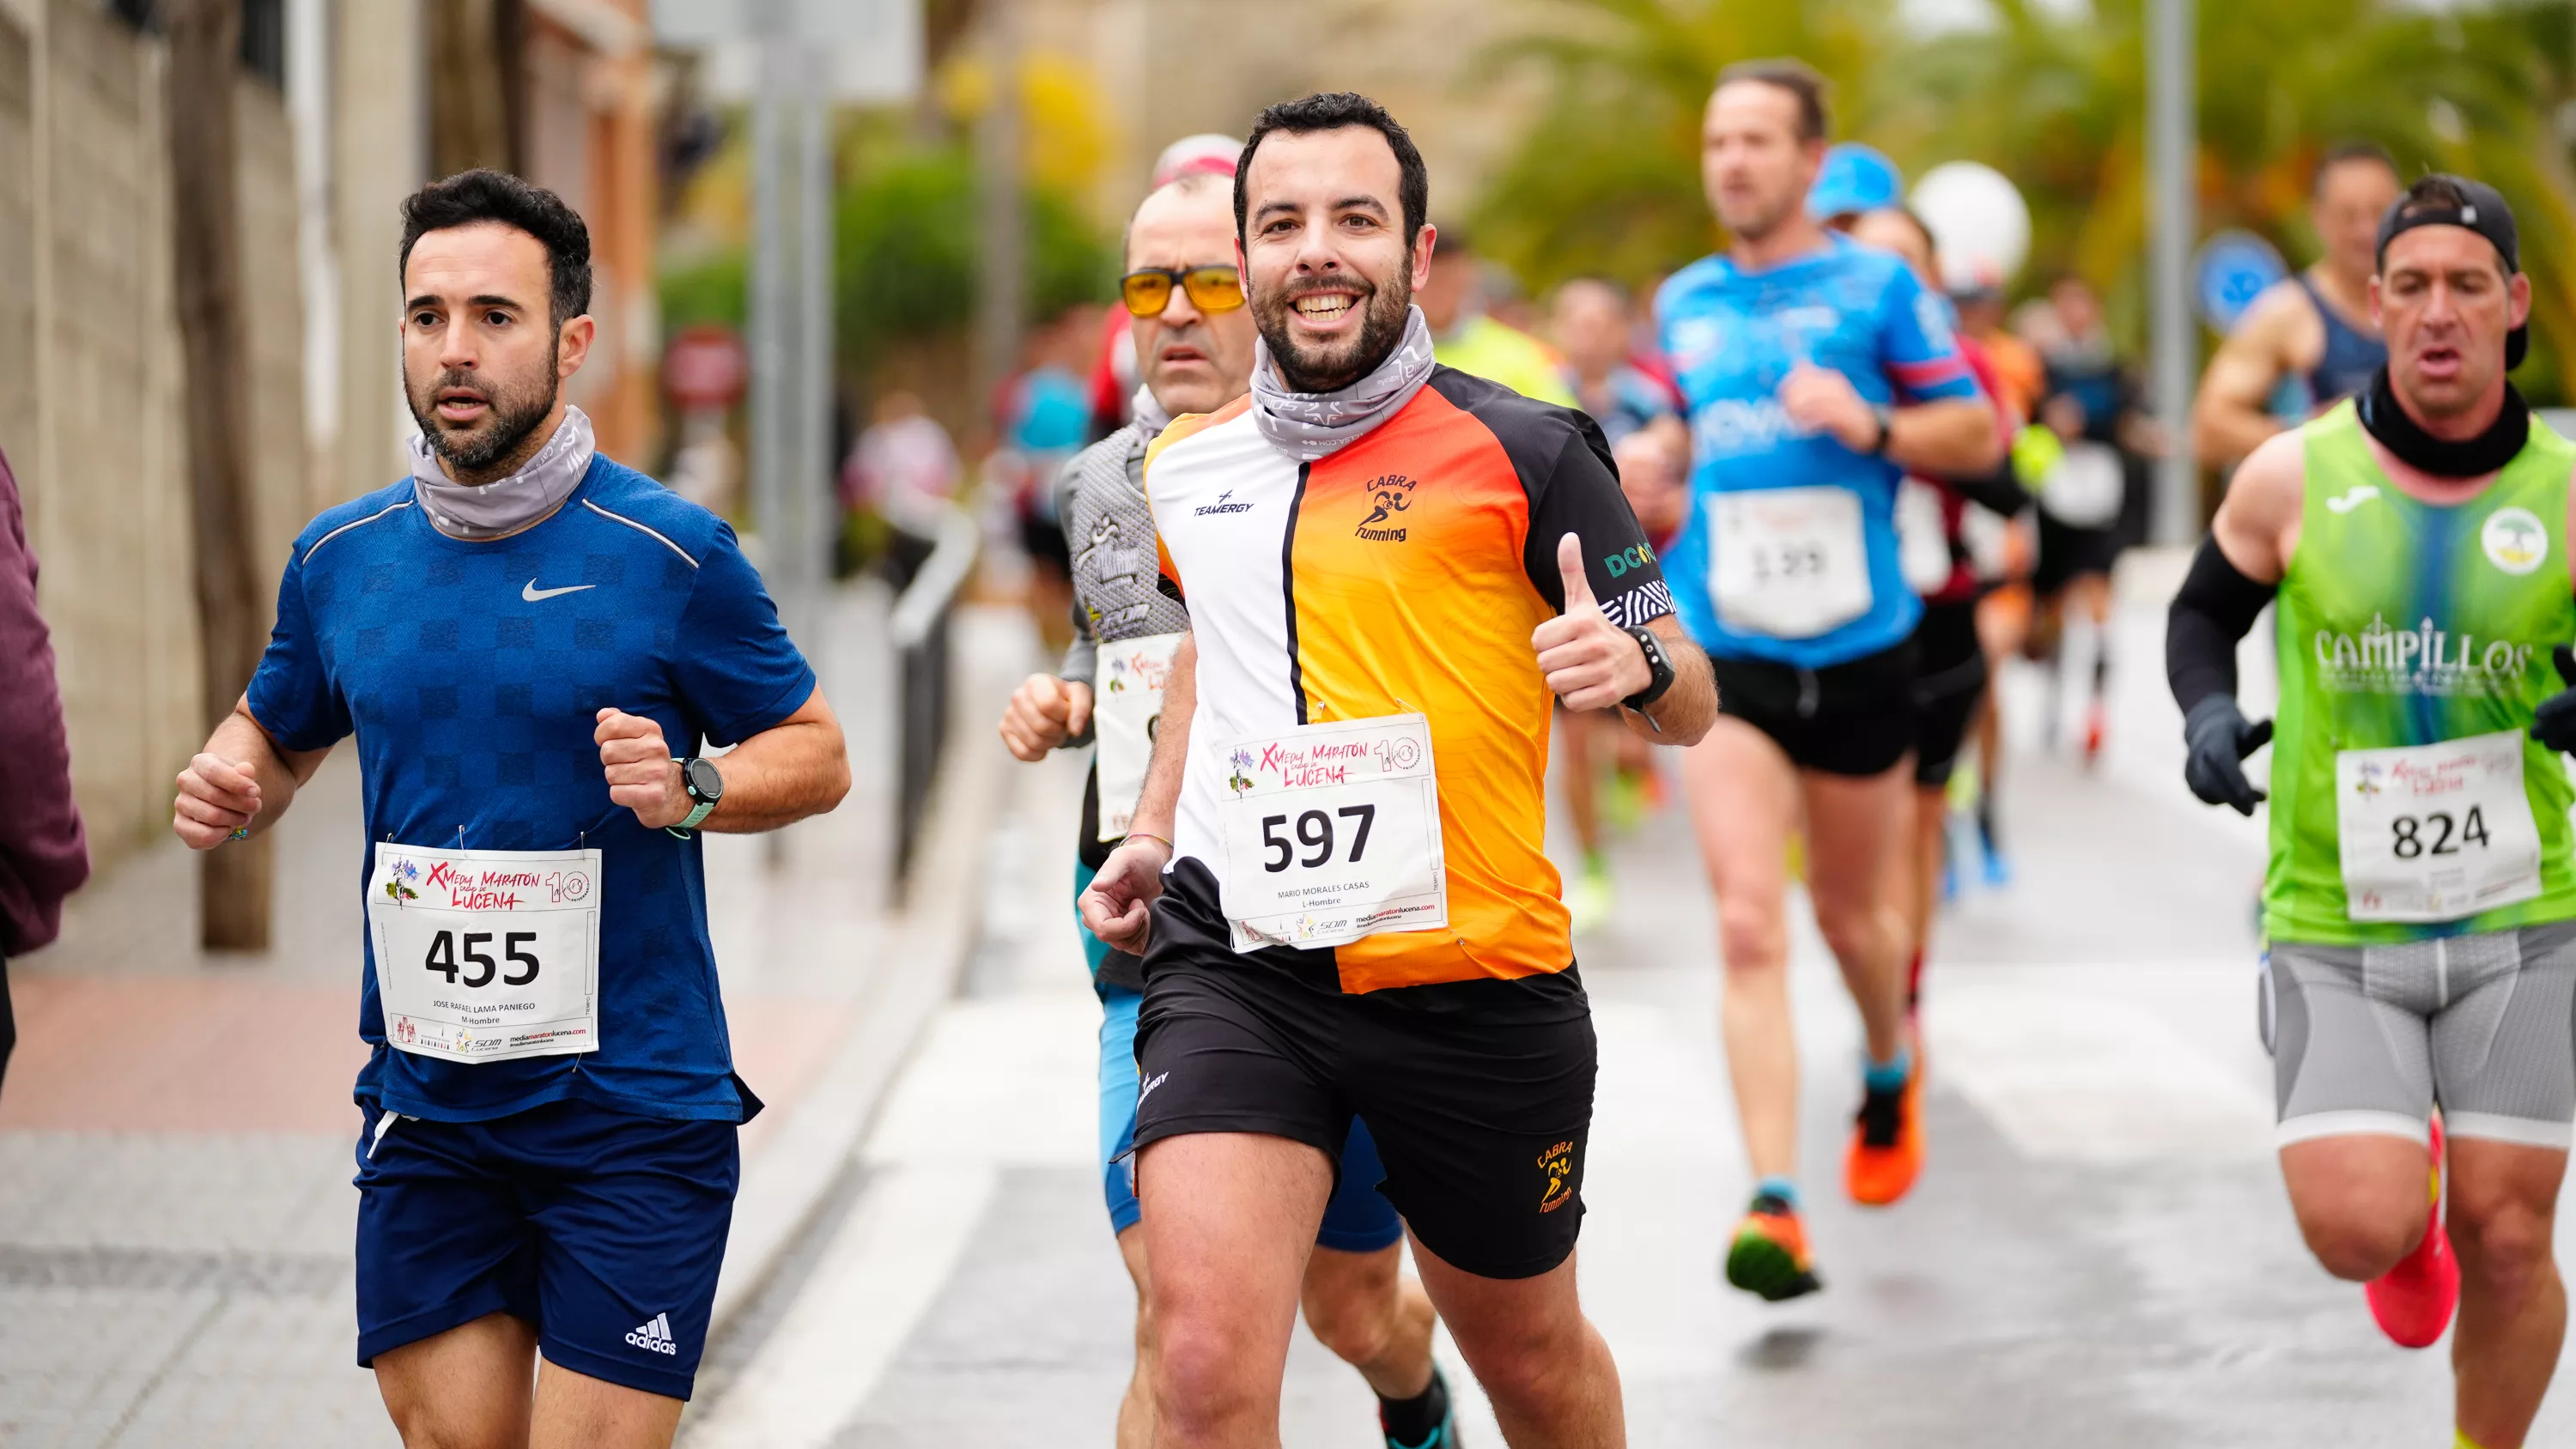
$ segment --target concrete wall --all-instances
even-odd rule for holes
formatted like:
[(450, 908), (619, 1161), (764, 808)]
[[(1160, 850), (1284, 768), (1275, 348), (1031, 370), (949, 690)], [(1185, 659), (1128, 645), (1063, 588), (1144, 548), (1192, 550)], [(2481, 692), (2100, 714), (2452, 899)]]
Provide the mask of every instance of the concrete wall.
[[(75, 782), (98, 861), (109, 863), (165, 830), (171, 778), (210, 726), (197, 707), (200, 665), (172, 276), (162, 50), (84, 0), (11, 0), (0, 8), (0, 359), (0, 439), (21, 482), (69, 721)], [(250, 79), (240, 89), (241, 191), (260, 567), (272, 578), (317, 497), (306, 458), (292, 148), (281, 96)]]

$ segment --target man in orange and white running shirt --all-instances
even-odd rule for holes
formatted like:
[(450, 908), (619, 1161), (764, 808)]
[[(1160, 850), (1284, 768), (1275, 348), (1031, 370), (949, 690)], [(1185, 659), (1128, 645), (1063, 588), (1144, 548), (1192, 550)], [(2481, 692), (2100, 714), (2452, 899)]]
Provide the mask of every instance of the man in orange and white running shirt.
[(1273, 1445), (1300, 1267), (1334, 1185), (1333, 1162), (1354, 1111), (1372, 1129), (1424, 1283), (1513, 1445), (1608, 1449), (1626, 1442), (1616, 1366), (1576, 1301), (1574, 1262), (1597, 1055), (1555, 872), (1543, 852), (1548, 731), (1554, 706), (1628, 709), (1633, 730), (1680, 745), (1700, 737), (1716, 712), (1706, 660), (1679, 635), (1661, 578), (1590, 419), (1436, 364), (1414, 293), (1431, 260), (1427, 171), (1407, 132), (1371, 100), (1345, 92), (1274, 105), (1255, 124), (1235, 186), (1238, 246), (1262, 347), (1247, 400), (1168, 428), (1145, 465), (1167, 580), (1188, 599), (1192, 637), (1176, 658), (1146, 786), (1127, 838), (1083, 897), (1084, 919), (1110, 944), (1145, 953), (1138, 1178), (1161, 1333), (1157, 1443), (1169, 1449)]

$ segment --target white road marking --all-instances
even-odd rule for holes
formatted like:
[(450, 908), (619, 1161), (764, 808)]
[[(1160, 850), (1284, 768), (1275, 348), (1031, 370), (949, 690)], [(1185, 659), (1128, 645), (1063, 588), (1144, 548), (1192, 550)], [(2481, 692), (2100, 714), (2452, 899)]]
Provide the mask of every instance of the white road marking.
[(772, 1332), (762, 1353), (689, 1437), (690, 1449), (808, 1449), (828, 1443), (859, 1410), (954, 1270), (995, 1191), (1000, 1173), (990, 1164), (950, 1161), (893, 1166), (873, 1181), (850, 1209), (797, 1302)]

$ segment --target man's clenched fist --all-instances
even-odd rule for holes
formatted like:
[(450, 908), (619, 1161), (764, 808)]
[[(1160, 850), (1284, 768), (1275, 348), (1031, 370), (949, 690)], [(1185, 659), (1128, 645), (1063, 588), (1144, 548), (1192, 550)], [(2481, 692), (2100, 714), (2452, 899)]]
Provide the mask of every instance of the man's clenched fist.
[(1094, 694), (1090, 685), (1041, 673), (1031, 675), (1012, 695), (999, 726), (1001, 737), (1014, 755), (1024, 762), (1035, 762), (1071, 738), (1080, 737), (1089, 726)]
[(598, 710), (595, 735), (612, 801), (633, 811), (640, 824), (649, 829), (674, 827), (695, 808), (683, 785), (681, 767), (669, 750), (660, 724), (649, 717), (629, 714), (612, 707)]
[(186, 770), (177, 777), (178, 792), (174, 804), (174, 832), (193, 850), (207, 850), (223, 843), (238, 830), (247, 827), (261, 809), (260, 788), (252, 761), (228, 761), (214, 754), (201, 753), (193, 757)]

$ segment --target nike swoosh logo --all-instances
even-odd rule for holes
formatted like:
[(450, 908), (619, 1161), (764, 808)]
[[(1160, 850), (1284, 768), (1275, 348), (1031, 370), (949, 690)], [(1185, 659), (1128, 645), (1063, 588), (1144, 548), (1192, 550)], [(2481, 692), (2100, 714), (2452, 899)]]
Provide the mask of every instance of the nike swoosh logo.
[(540, 590), (533, 578), (523, 587), (522, 596), (524, 601), (533, 603), (558, 596), (597, 587), (593, 585), (580, 585)]

